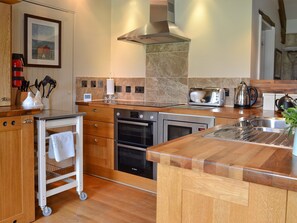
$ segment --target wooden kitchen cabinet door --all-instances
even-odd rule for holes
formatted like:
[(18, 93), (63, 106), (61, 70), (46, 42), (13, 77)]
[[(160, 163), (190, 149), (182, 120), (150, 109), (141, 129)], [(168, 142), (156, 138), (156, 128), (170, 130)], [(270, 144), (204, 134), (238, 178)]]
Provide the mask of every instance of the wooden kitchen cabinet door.
[(26, 116), (20, 117), (1, 118), (0, 121), (0, 186), (0, 223), (23, 222), (25, 223), (34, 221), (35, 217), (34, 194), (34, 160), (33, 127), (34, 122), (32, 116)]
[[(158, 164), (157, 197), (157, 223), (216, 223), (220, 222), (231, 223), (273, 223), (271, 222), (283, 223), (288, 222), (286, 219), (287, 197), (287, 190), (256, 184), (208, 174), (197, 170), (193, 171), (168, 165)], [(296, 202), (289, 202), (292, 209), (287, 215), (291, 215), (291, 219), (297, 215), (292, 215), (292, 212), (296, 206)], [(294, 196), (291, 196), (292, 200), (294, 200)], [(296, 222), (296, 217), (293, 221)]]
[(11, 105), (11, 5), (5, 4), (0, 2), (0, 53), (1, 51), (0, 60), (0, 84), (1, 82), (0, 89), (0, 106), (6, 106)]
[(84, 135), (84, 166), (85, 172), (89, 173), (93, 173), (91, 169), (96, 169), (96, 167), (101, 167), (109, 169), (113, 169), (114, 167), (114, 143), (113, 139), (104, 138), (96, 136), (88, 135)]

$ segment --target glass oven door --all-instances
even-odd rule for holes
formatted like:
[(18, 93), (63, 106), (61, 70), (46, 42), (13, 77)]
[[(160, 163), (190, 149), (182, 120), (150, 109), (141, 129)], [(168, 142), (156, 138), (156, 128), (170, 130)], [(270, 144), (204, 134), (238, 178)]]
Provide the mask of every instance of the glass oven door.
[(153, 163), (149, 161), (146, 160), (146, 149), (144, 148), (127, 145), (118, 143), (117, 148), (118, 170), (129, 173), (148, 178), (153, 179)]
[(145, 121), (139, 121), (123, 120), (119, 119), (117, 122), (117, 139), (118, 143), (125, 144), (133, 145), (137, 146), (144, 147), (152, 146), (154, 143), (154, 122)]

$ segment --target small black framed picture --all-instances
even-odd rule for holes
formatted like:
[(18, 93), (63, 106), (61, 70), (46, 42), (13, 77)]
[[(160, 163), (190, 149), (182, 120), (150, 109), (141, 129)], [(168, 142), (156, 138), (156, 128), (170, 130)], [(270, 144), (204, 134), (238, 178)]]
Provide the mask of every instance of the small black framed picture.
[(61, 68), (61, 21), (56, 20), (37, 16), (28, 14), (24, 14), (24, 45), (25, 61), (25, 65), (31, 67), (40, 67), (57, 68)]

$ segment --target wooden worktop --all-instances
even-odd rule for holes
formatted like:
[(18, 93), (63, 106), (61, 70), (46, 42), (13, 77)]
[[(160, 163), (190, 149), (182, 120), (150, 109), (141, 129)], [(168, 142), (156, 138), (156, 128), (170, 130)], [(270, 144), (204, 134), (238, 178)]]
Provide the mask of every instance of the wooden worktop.
[(36, 114), (40, 112), (40, 109), (25, 109), (21, 106), (3, 106), (5, 107), (0, 107), (0, 117), (21, 116), (19, 115), (31, 115)]
[(292, 151), (288, 149), (248, 143), (221, 140), (202, 137), (207, 133), (220, 128), (220, 125), (205, 131), (186, 136), (161, 144), (149, 148), (147, 152), (147, 159), (151, 161), (167, 165), (193, 170), (198, 170), (206, 173), (249, 182), (270, 186), (288, 190), (297, 191), (297, 157), (292, 155)]
[(86, 102), (78, 101), (75, 105), (80, 105), (100, 107), (107, 107), (123, 109), (150, 111), (166, 112), (171, 113), (176, 113), (194, 115), (213, 116), (223, 118), (229, 118), (236, 119), (242, 117), (259, 116), (270, 117), (279, 116), (279, 114), (275, 112), (271, 111), (265, 111), (263, 112), (262, 108), (258, 108), (244, 109), (229, 107), (220, 107), (211, 109), (207, 109), (203, 110), (195, 109), (195, 106), (191, 108), (190, 106), (178, 106), (158, 108), (159, 107), (150, 107), (126, 105), (118, 104), (114, 103), (110, 104), (103, 101), (98, 101)]

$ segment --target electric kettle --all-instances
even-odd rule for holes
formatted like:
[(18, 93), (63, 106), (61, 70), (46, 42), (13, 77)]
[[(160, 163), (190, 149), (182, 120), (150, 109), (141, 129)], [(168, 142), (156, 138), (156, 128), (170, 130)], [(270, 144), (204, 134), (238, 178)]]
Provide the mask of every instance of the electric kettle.
[(275, 105), (278, 109), (280, 111), (284, 111), (282, 110), (287, 109), (291, 107), (295, 107), (297, 104), (296, 100), (297, 100), (296, 98), (295, 100), (291, 97), (287, 95), (289, 94), (284, 94), (286, 95), (280, 98), (281, 99), (276, 99), (275, 101)]
[(255, 87), (247, 86), (245, 82), (243, 80), (237, 88), (236, 87), (234, 98), (234, 107), (249, 108), (256, 103), (258, 96), (258, 92), (256, 88)]

